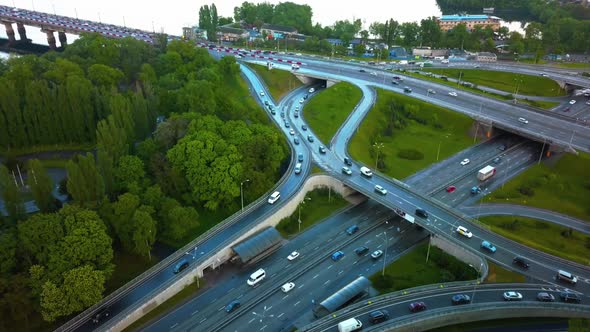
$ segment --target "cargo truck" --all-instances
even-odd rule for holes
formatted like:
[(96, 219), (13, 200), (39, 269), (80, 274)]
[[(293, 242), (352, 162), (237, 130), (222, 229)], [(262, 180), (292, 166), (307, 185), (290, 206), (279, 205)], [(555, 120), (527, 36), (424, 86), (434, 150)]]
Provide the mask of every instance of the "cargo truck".
[(496, 171), (495, 167), (489, 165), (479, 170), (477, 175), (477, 179), (481, 181), (484, 181), (488, 179), (493, 176), (496, 172)]

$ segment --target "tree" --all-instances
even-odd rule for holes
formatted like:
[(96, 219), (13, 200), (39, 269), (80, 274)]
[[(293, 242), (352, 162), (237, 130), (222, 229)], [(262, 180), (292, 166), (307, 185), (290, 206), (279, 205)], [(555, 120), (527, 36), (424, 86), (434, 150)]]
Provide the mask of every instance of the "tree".
[(363, 55), (365, 53), (366, 49), (366, 48), (364, 44), (358, 44), (354, 46), (354, 51), (355, 55), (359, 57)]
[(47, 173), (40, 161), (36, 159), (30, 160), (28, 165), (29, 167), (27, 181), (38, 208), (43, 212), (48, 212), (53, 209), (53, 202), (55, 199), (52, 194), (53, 186), (53, 182)]
[(23, 219), (25, 215), (24, 202), (22, 198), (16, 183), (16, 179), (10, 174), (8, 169), (2, 164), (0, 164), (0, 185), (1, 195), (4, 202), (4, 205), (9, 217), (12, 221), (15, 221)]
[(143, 161), (139, 157), (135, 156), (123, 156), (119, 161), (114, 173), (117, 181), (117, 185), (123, 188), (128, 188), (132, 184), (141, 185), (143, 180), (144, 180), (145, 174)]
[(436, 17), (429, 17), (429, 18), (421, 20), (420, 24), (420, 28), (421, 44), (426, 46), (430, 46), (434, 48), (439, 47), (442, 37), (442, 32), (438, 23)]
[(105, 193), (104, 181), (101, 175), (96, 168), (94, 157), (92, 154), (88, 153), (85, 157), (81, 155), (77, 157), (77, 162), (70, 160), (66, 165), (68, 176), (67, 186), (69, 194), (82, 206), (93, 206), (102, 198)]
[(293, 27), (298, 30), (299, 33), (308, 34), (312, 32), (312, 8), (308, 5), (301, 5), (290, 2), (281, 2), (274, 6), (272, 21), (266, 21), (266, 22), (278, 25)]
[(164, 236), (175, 241), (181, 240), (182, 238), (186, 236), (188, 232), (198, 226), (198, 213), (194, 208), (190, 207), (186, 207), (176, 206), (169, 211), (165, 220), (164, 229)]
[(109, 115), (107, 119), (99, 122), (96, 130), (97, 144), (97, 148), (103, 151), (116, 163), (121, 156), (128, 154), (129, 148), (128, 142), (129, 138), (124, 128), (120, 127), (117, 123), (113, 115)]
[(16, 232), (10, 229), (0, 233), (0, 276), (10, 276), (14, 271), (16, 267), (17, 263), (17, 258), (16, 254), (17, 248), (17, 241)]
[(220, 16), (218, 22), (219, 26), (223, 26), (228, 25), (233, 23), (233, 18), (231, 17), (224, 17)]
[(41, 213), (32, 215), (25, 221), (18, 224), (18, 240), (20, 245), (24, 252), (26, 258), (30, 264), (47, 264), (50, 251), (64, 236), (64, 230), (61, 217), (56, 213)]
[(403, 35), (403, 39), (404, 45), (409, 46), (415, 46), (417, 45), (417, 41), (420, 40), (420, 28), (417, 23), (413, 22), (404, 22), (406, 23), (402, 23), (400, 27), (401, 33)]
[(155, 241), (157, 233), (156, 222), (151, 216), (146, 208), (136, 210), (133, 216), (132, 221), (134, 229), (132, 238), (133, 242), (133, 252), (142, 255), (147, 255), (151, 257), (150, 253), (152, 246)]

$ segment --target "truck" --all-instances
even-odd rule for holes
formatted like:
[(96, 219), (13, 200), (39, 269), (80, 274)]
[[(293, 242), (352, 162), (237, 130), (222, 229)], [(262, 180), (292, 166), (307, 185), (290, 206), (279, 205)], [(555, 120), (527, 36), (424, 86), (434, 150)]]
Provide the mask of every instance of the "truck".
[(484, 181), (488, 179), (493, 176), (496, 172), (496, 171), (495, 167), (489, 165), (479, 170), (477, 174), (477, 179), (481, 181)]
[(362, 322), (357, 319), (353, 317), (353, 318), (348, 319), (339, 323), (338, 326), (338, 331), (341, 332), (350, 332), (360, 330), (362, 327)]

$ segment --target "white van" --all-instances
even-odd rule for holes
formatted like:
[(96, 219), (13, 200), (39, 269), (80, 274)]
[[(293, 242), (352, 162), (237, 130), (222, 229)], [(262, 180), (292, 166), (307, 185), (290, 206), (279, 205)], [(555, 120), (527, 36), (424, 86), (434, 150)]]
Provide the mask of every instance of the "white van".
[(261, 281), (265, 278), (266, 274), (264, 269), (260, 269), (253, 273), (252, 273), (247, 282), (248, 285), (253, 286), (260, 282)]
[(373, 174), (371, 170), (368, 168), (364, 166), (360, 168), (360, 170), (361, 174), (367, 177), (372, 177)]
[(294, 173), (296, 174), (300, 174), (301, 173), (302, 165), (301, 163), (297, 163), (294, 169)]
[(339, 323), (338, 326), (338, 331), (341, 332), (350, 332), (360, 330), (362, 327), (362, 322), (359, 320), (353, 317), (353, 318), (348, 319)]
[(268, 199), (268, 203), (270, 204), (274, 204), (281, 196), (279, 191), (275, 191), (273, 194), (272, 193)]
[(577, 277), (566, 271), (560, 270), (558, 270), (557, 277), (558, 280), (561, 280), (566, 281), (572, 284), (576, 284), (577, 282)]

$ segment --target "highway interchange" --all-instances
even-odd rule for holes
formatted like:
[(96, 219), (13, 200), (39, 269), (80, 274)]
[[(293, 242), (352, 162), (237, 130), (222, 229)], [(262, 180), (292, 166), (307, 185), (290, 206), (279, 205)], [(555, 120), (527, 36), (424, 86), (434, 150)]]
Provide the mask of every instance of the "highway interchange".
[[(305, 93), (305, 89), (296, 90), (275, 105), (278, 110), (286, 107), (288, 116), (302, 142), (296, 147), (278, 112), (273, 118), (284, 132), (296, 153), (304, 153), (304, 172), (298, 176), (293, 175), (290, 168), (278, 186), (284, 201), (299, 189), (309, 172), (312, 159), (329, 174), (390, 209), (397, 208), (412, 214), (416, 208), (425, 208), (431, 215), (425, 220), (418, 220), (427, 232), (411, 228), (397, 236), (392, 236), (388, 253), (401, 252), (424, 237), (423, 233), (434, 233), (506, 267), (513, 268), (511, 262), (515, 255), (522, 254), (532, 263), (530, 269), (522, 272), (529, 277), (547, 283), (551, 289), (563, 289), (568, 286), (554, 281), (555, 272), (559, 267), (581, 277), (580, 282), (573, 289), (583, 294), (589, 294), (590, 270), (585, 266), (565, 261), (530, 249), (498, 236), (477, 224), (468, 224), (458, 211), (448, 208), (446, 204), (453, 206), (471, 198), (463, 193), (471, 184), (467, 177), (460, 179), (462, 173), (472, 173), (499, 154), (493, 147), (481, 146), (471, 156), (472, 166), (448, 174), (437, 185), (428, 180), (429, 186), (424, 186), (418, 178), (405, 184), (376, 174), (370, 180), (359, 175), (359, 165), (355, 163), (352, 177), (340, 173), (348, 141), (370, 108), (375, 97), (374, 92), (369, 86), (376, 86), (403, 93), (403, 85), (413, 88), (412, 97), (423, 100), (467, 114), (481, 121), (549, 143), (559, 143), (586, 151), (590, 150), (590, 131), (585, 122), (577, 119), (534, 113), (520, 107), (461, 91), (454, 98), (447, 93), (454, 89), (406, 76), (402, 86), (391, 85), (391, 73), (376, 69), (376, 75), (359, 72), (359, 66), (308, 59), (299, 73), (318, 78), (351, 81), (362, 89), (365, 96), (332, 141), (326, 154), (320, 154), (317, 149), (319, 142), (311, 143), (304, 139), (308, 134), (301, 132), (302, 117), (294, 118), (292, 108)], [(341, 223), (342, 228), (335, 227), (332, 237), (317, 239), (317, 249), (324, 249), (323, 256), (314, 257), (314, 262), (303, 262), (306, 255), (314, 256), (312, 252), (304, 253), (295, 264), (305, 265), (306, 272), (297, 283), (305, 285), (310, 277), (326, 284), (325, 294), (347, 282), (328, 279), (319, 276), (335, 264), (328, 260), (329, 254), (336, 248), (346, 250), (345, 258), (339, 261), (341, 274), (356, 274), (363, 269), (367, 275), (378, 270), (377, 264), (364, 257), (359, 265), (360, 269), (343, 268), (344, 263), (354, 258), (353, 248), (367, 239), (375, 239), (380, 234), (395, 227), (384, 222), (400, 223), (399, 218), (375, 216), (364, 220), (363, 230), (353, 237), (347, 237), (342, 231), (347, 222)], [(193, 257), (198, 260), (215, 252), (242, 230), (268, 215), (282, 204), (270, 206), (261, 199), (249, 206), (243, 214), (198, 243)], [(118, 298), (110, 299), (108, 304), (115, 313), (125, 310), (162, 285), (171, 282), (171, 261), (167, 268), (161, 268)], [(261, 315), (258, 320), (284, 328), (279, 318), (280, 313), (270, 312), (280, 306), (266, 304), (281, 302), (295, 306), (295, 296), (281, 297), (278, 288), (284, 280), (272, 281), (272, 275), (265, 283), (275, 286), (263, 295), (247, 294), (255, 306), (252, 310)], [(523, 146), (502, 153), (502, 157), (513, 161), (505, 163), (516, 168), (533, 162), (540, 151), (538, 146), (524, 142)], [(244, 278), (250, 271), (240, 271), (235, 277), (235, 289), (205, 309), (211, 318), (216, 317), (225, 300), (245, 291)], [(288, 277), (282, 268), (290, 271), (284, 259), (292, 246), (299, 248), (308, 246), (290, 243), (268, 259), (269, 271), (274, 269), (279, 276)], [(167, 323), (178, 319), (178, 325), (167, 325), (173, 329), (199, 329), (198, 324), (210, 324), (187, 316), (164, 317)], [(231, 316), (223, 315), (222, 323), (236, 328), (246, 326), (253, 317), (236, 313)], [(242, 66), (242, 70), (250, 83), (255, 96), (260, 97), (259, 91), (266, 91), (262, 82), (246, 67)], [(587, 84), (588, 80), (557, 71), (546, 73), (559, 79)], [(482, 252), (478, 245), (484, 238), (499, 247), (494, 255)], [(455, 231), (457, 225), (465, 225), (475, 234), (472, 239), (461, 238)], [(453, 182), (463, 192), (454, 197), (439, 192)], [(499, 301), (496, 291), (482, 291), (481, 301)], [(389, 190), (386, 196), (377, 195), (373, 190), (376, 183)], [(527, 66), (510, 68), (525, 73), (532, 70)], [(519, 117), (526, 117), (530, 123), (523, 125), (515, 120)], [(96, 328), (89, 324), (77, 326), (82, 331)], [(454, 164), (462, 157), (458, 155), (447, 161)], [(321, 294), (312, 293), (306, 296), (321, 298)], [(206, 327), (215, 331), (218, 322)], [(347, 240), (346, 244), (336, 243), (335, 239)], [(427, 89), (436, 89), (436, 94), (427, 93)], [(505, 173), (511, 174), (513, 169), (506, 169)], [(297, 240), (306, 238), (304, 232)], [(24, 19), (21, 11), (17, 19)], [(208, 301), (204, 293), (201, 301)], [(527, 290), (524, 297), (531, 299)], [(585, 295), (582, 303), (588, 303)], [(306, 309), (309, 314), (310, 302)], [(293, 271), (298, 270), (293, 264)]]

